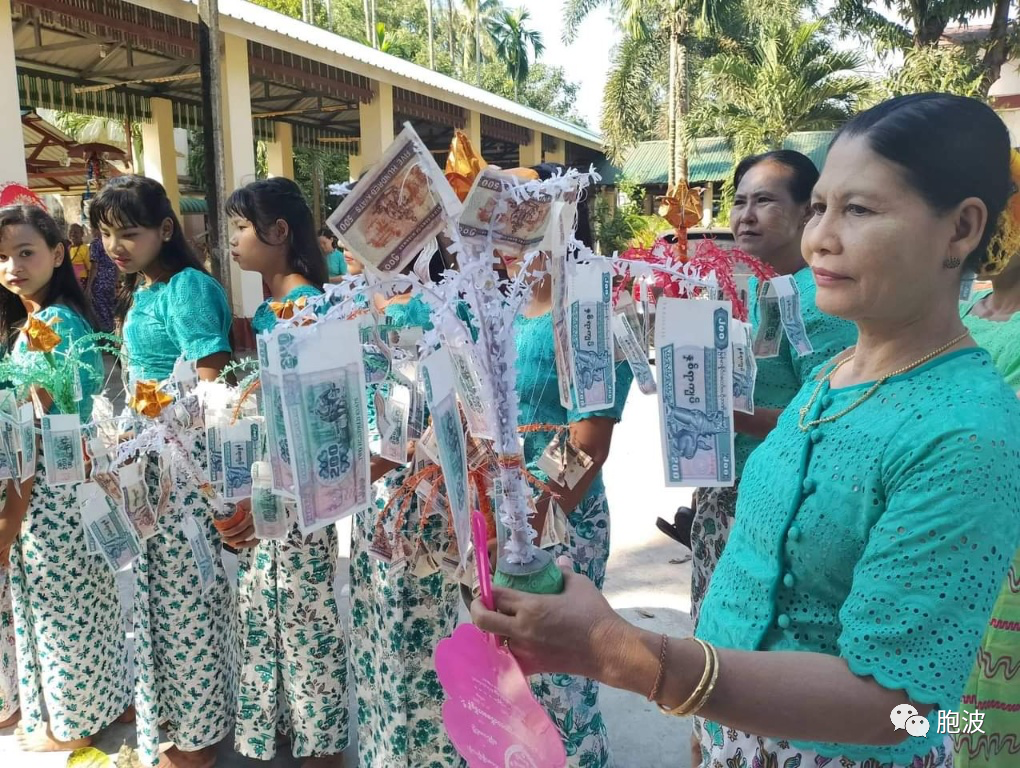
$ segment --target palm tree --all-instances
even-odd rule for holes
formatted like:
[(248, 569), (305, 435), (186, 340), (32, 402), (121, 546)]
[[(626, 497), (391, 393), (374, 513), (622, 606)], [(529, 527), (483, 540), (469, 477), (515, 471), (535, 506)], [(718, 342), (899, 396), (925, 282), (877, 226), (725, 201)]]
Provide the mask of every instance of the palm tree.
[(530, 69), (529, 47), (533, 56), (536, 60), (544, 50), (541, 31), (528, 29), (527, 24), (531, 17), (527, 9), (521, 8), (515, 11), (501, 9), (488, 24), (488, 32), (495, 46), (497, 59), (505, 65), (509, 79), (513, 82), (515, 100), (519, 98), (520, 88), (527, 80)]
[(804, 23), (776, 23), (763, 29), (747, 49), (718, 54), (708, 61), (698, 84), (705, 98), (691, 119), (691, 131), (720, 133), (728, 138), (737, 157), (781, 147), (783, 140), (791, 133), (799, 131), (831, 130), (845, 122), (874, 89), (874, 83), (860, 73), (866, 61), (859, 52), (837, 51), (825, 36), (823, 20)]
[(436, 66), (435, 51), (434, 25), (433, 16), (433, 0), (425, 0), (427, 17), (428, 33), (428, 42), (429, 64), (430, 69), (435, 70)]

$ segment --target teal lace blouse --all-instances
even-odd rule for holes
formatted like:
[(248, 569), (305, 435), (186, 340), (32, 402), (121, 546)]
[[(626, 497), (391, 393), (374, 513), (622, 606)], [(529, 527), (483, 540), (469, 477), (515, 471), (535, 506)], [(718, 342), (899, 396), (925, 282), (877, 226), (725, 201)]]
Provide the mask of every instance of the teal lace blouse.
[[(754, 395), (755, 407), (781, 409), (786, 407), (808, 379), (813, 369), (856, 343), (857, 329), (853, 323), (821, 312), (815, 303), (816, 287), (810, 268), (803, 268), (793, 275), (800, 292), (803, 320), (814, 351), (800, 358), (782, 333), (778, 357), (757, 359), (758, 367)], [(740, 477), (748, 456), (763, 440), (739, 432), (735, 437), (736, 476)], [(759, 321), (756, 297), (758, 289), (757, 281), (752, 279), (749, 292), (753, 302), (750, 313), (753, 329), (757, 331)]]
[(231, 352), (229, 336), (232, 314), (222, 287), (214, 278), (204, 272), (191, 268), (187, 268), (173, 275), (166, 283), (157, 283), (147, 289), (140, 287), (134, 293), (133, 304), (124, 323), (123, 334), (130, 374), (134, 380), (161, 380), (169, 377), (178, 358), (197, 360), (221, 352)]
[[(517, 356), (516, 388), (520, 399), (519, 425), (546, 424), (561, 426), (595, 417), (608, 417), (618, 422), (621, 418), (633, 377), (628, 363), (624, 361), (616, 365), (616, 395), (614, 407), (604, 411), (585, 413), (563, 408), (560, 402), (554, 345), (552, 314), (548, 313), (532, 318), (519, 316), (515, 323), (515, 336)], [(536, 463), (555, 435), (548, 433), (531, 433), (524, 436), (524, 455), (528, 470), (544, 482), (549, 479), (538, 467)], [(600, 472), (589, 489), (586, 498), (594, 498), (604, 493), (604, 485)]]
[[(797, 745), (826, 755), (908, 764), (943, 740), (937, 732), (937, 709), (956, 710), (998, 591), (1020, 539), (1020, 402), (1004, 383), (986, 351), (972, 348), (954, 352), (885, 383), (873, 396), (839, 419), (802, 432), (798, 426), (799, 409), (807, 405), (816, 384), (810, 380), (785, 410), (777, 426), (747, 463), (738, 498), (736, 524), (713, 576), (696, 635), (725, 649), (822, 652), (845, 660), (851, 670), (920, 703), (934, 705), (928, 738), (913, 737), (895, 746), (802, 743)], [(858, 399), (870, 385), (864, 384), (832, 390), (826, 384), (808, 414), (809, 420), (836, 413)]]
[[(270, 303), (275, 300), (265, 300), (257, 309), (252, 320), (252, 327), (256, 334), (272, 330), (276, 325), (278, 318), (270, 307)], [(322, 290), (311, 285), (299, 285), (290, 291), (281, 301), (286, 302), (295, 302), (303, 297), (307, 299), (321, 294)]]
[[(93, 333), (93, 329), (88, 325), (84, 318), (75, 311), (63, 305), (52, 305), (38, 311), (37, 318), (50, 324), (56, 317), (55, 330), (62, 339), (54, 351), (54, 355), (58, 360), (75, 340)], [(79, 376), (83, 398), (79, 405), (79, 414), (83, 423), (91, 418), (93, 396), (102, 390), (104, 373), (103, 361), (99, 349), (93, 346), (82, 356), (82, 360), (89, 365), (92, 371), (80, 371)], [(27, 341), (24, 334), (19, 334), (12, 350), (12, 359), (18, 360), (30, 355), (42, 354), (27, 350)]]
[(1005, 378), (1009, 386), (1016, 392), (1020, 392), (1020, 312), (1016, 313), (1007, 321), (1003, 322), (985, 319), (972, 314), (973, 306), (984, 297), (990, 295), (993, 291), (987, 290), (974, 293), (970, 300), (961, 305), (961, 313), (963, 321), (977, 343), (988, 351), (996, 365)]

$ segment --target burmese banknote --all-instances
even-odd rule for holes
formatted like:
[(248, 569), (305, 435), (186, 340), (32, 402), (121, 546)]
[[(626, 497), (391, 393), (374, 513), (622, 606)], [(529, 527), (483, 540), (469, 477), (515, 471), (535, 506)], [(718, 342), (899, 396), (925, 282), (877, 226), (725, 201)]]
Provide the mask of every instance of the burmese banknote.
[(243, 418), (222, 428), (221, 434), (224, 484), (224, 499), (232, 501), (245, 498), (250, 498), (252, 485), (251, 468), (260, 453), (261, 420), (256, 418)]
[(78, 414), (43, 415), (42, 422), (42, 433), (45, 477), (48, 484), (53, 486), (85, 482), (85, 471), (81, 424)]
[(200, 587), (203, 594), (207, 592), (213, 585), (215, 581), (215, 560), (207, 536), (201, 529), (196, 520), (190, 513), (186, 513), (182, 521), (182, 528), (189, 543), (199, 576)]
[(760, 285), (757, 303), (758, 323), (753, 343), (753, 353), (756, 358), (770, 358), (778, 356), (781, 343), (783, 326), (779, 298), (774, 286), (771, 281), (766, 281)]
[(540, 249), (550, 224), (554, 199), (544, 191), (520, 185), (514, 176), (491, 167), (482, 171), (476, 178), (465, 202), (458, 228), (463, 240), (477, 249), (484, 248), (490, 241), (505, 261), (519, 261), (527, 254)]
[(387, 394), (380, 390), (375, 393), (376, 423), (380, 438), (379, 454), (382, 458), (401, 464), (406, 463), (408, 440), (407, 434), (411, 392), (409, 388), (400, 384), (392, 383)]
[(363, 177), (329, 218), (328, 223), (343, 244), (358, 255), (359, 259), (377, 272), (389, 275), (399, 274), (422, 250), (425, 245), (461, 214), (462, 206), (429, 150), (408, 123), (373, 168)]
[(693, 487), (713, 487), (732, 486), (734, 480), (733, 451), (733, 406), (732, 353), (730, 339), (730, 303), (703, 299), (684, 299), (662, 298), (657, 304), (656, 335), (656, 356), (659, 378), (660, 427), (666, 484), (670, 486)]
[(553, 325), (554, 351), (560, 404), (565, 410), (574, 408), (573, 393), (575, 389), (570, 361), (571, 354), (570, 335), (568, 324), (567, 269), (567, 257), (553, 253), (550, 257), (548, 266), (550, 274), (552, 293), (552, 304), (551, 317)]
[(791, 345), (799, 356), (810, 354), (813, 350), (804, 322), (799, 288), (793, 277), (789, 275), (774, 277), (771, 281), (779, 299), (780, 314), (783, 327)]
[(615, 404), (615, 375), (612, 321), (611, 270), (606, 262), (567, 262), (568, 321), (570, 344), (570, 364), (575, 389), (576, 409), (581, 413), (605, 410)]
[(736, 319), (731, 319), (731, 336), (733, 355), (733, 410), (750, 414), (754, 414), (754, 394), (757, 366), (752, 350), (751, 326)]
[(0, 390), (0, 480), (19, 478), (21, 469), (18, 459), (20, 443), (20, 415), (14, 390)]
[(233, 414), (228, 410), (217, 408), (208, 408), (205, 413), (206, 445), (208, 470), (210, 483), (222, 489), (223, 479), (222, 430), (229, 422)]
[(257, 343), (260, 367), (259, 372), (265, 416), (265, 426), (268, 438), (267, 444), (272, 476), (272, 490), (276, 493), (290, 498), (294, 497), (294, 480), (289, 447), (284, 420), (281, 386), (282, 371), (280, 365), (278, 339), (280, 331), (276, 333), (263, 333), (258, 336)]
[(141, 460), (120, 466), (119, 473), (119, 483), (121, 506), (126, 517), (131, 523), (139, 539), (144, 541), (158, 533), (158, 523), (156, 514), (151, 505), (149, 498), (145, 475), (145, 461)]
[(629, 365), (639, 389), (644, 394), (652, 394), (656, 392), (655, 379), (648, 360), (647, 349), (641, 342), (643, 331), (640, 320), (637, 315), (635, 302), (629, 294), (623, 293), (613, 313), (613, 329), (616, 346)]
[(285, 424), (293, 465), (299, 525), (305, 535), (369, 507), (370, 500), (369, 458), (364, 368), (358, 320), (333, 320), (298, 329), (286, 329), (279, 337)]
[(465, 436), (455, 394), (455, 374), (448, 350), (440, 348), (422, 361), (423, 379), (442, 471), (453, 519), (453, 525), (460, 553), (467, 553), (470, 546), (470, 510)]
[(112, 503), (109, 498), (96, 484), (86, 483), (79, 486), (79, 501), (85, 535), (91, 537), (95, 545), (113, 571), (117, 571), (130, 565), (141, 553), (141, 545), (130, 522), (124, 514), (123, 510)]
[(271, 539), (276, 540), (286, 540), (288, 531), (288, 527), (285, 504), (282, 498), (273, 492), (271, 486), (272, 478), (260, 476), (267, 468), (267, 462), (257, 460), (252, 466), (251, 472), (253, 484), (251, 502), (251, 509), (256, 538), (263, 540)]
[(23, 481), (35, 474), (37, 461), (37, 448), (38, 442), (34, 422), (34, 410), (31, 403), (25, 402), (19, 408), (19, 448), (20, 476)]
[(495, 416), (495, 409), (492, 403), (492, 396), (486, 384), (486, 380), (479, 373), (481, 366), (470, 345), (465, 343), (446, 344), (454, 369), (456, 378), (455, 382), (457, 394), (464, 411), (470, 433), (474, 438), (494, 440), (498, 437), (493, 422)]

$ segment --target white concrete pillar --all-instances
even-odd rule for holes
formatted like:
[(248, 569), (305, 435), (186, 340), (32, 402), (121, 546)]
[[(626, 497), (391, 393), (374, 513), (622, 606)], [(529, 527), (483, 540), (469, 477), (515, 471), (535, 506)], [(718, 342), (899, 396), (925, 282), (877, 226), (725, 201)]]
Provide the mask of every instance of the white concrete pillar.
[(172, 101), (160, 98), (151, 98), (150, 102), (151, 114), (151, 122), (141, 124), (145, 175), (159, 182), (164, 186), (172, 206), (179, 217), (181, 213), (180, 204), (180, 194), (177, 171), (177, 155), (174, 134)]
[(519, 165), (522, 167), (532, 167), (543, 163), (543, 152), (542, 148), (543, 140), (543, 134), (539, 131), (532, 131), (532, 138), (530, 143), (519, 147)]
[(294, 180), (293, 133), (293, 127), (290, 123), (276, 122), (274, 126), (275, 130), (275, 140), (267, 143), (267, 161), (269, 177), (282, 177)]
[[(256, 171), (251, 107), (247, 40), (230, 34), (224, 34), (222, 53), (223, 98), (222, 103), (223, 114), (226, 184), (228, 192), (256, 180)], [(235, 317), (251, 318), (263, 299), (261, 279), (257, 273), (242, 271), (232, 259), (231, 270), (232, 304)]]
[(714, 182), (709, 182), (706, 185), (702, 194), (702, 199), (703, 211), (701, 225), (703, 227), (710, 227), (713, 219), (714, 188), (715, 186)]
[(20, 111), (17, 107), (19, 100), (11, 5), (10, 0), (0, 0), (0, 105), (4, 105), (0, 112), (0, 136), (7, 136), (8, 144), (0, 154), (0, 182), (13, 182), (27, 185), (28, 181), (25, 157), (23, 134)]

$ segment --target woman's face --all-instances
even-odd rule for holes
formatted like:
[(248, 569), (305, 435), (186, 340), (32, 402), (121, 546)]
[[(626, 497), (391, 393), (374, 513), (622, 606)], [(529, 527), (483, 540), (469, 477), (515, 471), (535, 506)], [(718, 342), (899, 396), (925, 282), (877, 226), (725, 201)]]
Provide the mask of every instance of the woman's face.
[(56, 247), (51, 248), (40, 233), (32, 227), (24, 224), (15, 224), (4, 227), (0, 235), (0, 286), (23, 299), (32, 299), (41, 295), (52, 279), (55, 270), (63, 261), (65, 255), (63, 243), (58, 243)]
[(318, 237), (318, 241), (322, 254), (325, 256), (329, 255), (334, 249), (332, 239), (328, 237), (320, 235)]
[(99, 229), (102, 237), (104, 249), (120, 271), (126, 274), (135, 274), (149, 269), (158, 264), (158, 259), (164, 244), (170, 240), (173, 234), (173, 223), (168, 217), (159, 228), (149, 228), (134, 226), (122, 227), (104, 223), (100, 223)]
[(355, 253), (350, 248), (344, 248), (344, 257), (347, 269), (347, 274), (353, 276), (361, 275), (364, 270), (364, 266)]
[(72, 245), (77, 246), (82, 244), (83, 240), (83, 228), (79, 225), (73, 225), (69, 228), (68, 233), (69, 239)]
[(982, 201), (970, 197), (948, 212), (938, 213), (908, 183), (902, 168), (872, 151), (863, 137), (840, 138), (830, 151), (821, 177), (812, 196), (812, 213), (802, 240), (804, 259), (812, 269), (817, 286), (816, 304), (824, 312), (851, 320), (902, 324), (923, 318), (934, 311), (957, 311), (961, 269), (943, 266), (946, 259), (958, 259), (961, 264), (979, 243), (988, 214)]
[[(286, 263), (286, 254), (282, 250), (282, 246), (267, 244), (258, 238), (254, 224), (250, 221), (238, 216), (232, 216), (230, 221), (231, 231), (230, 245), (232, 258), (239, 265), (242, 270), (263, 273), (274, 270), (280, 263), (281, 257)], [(286, 242), (286, 234), (284, 233), (282, 242)]]
[(799, 244), (808, 215), (808, 205), (794, 201), (791, 192), (793, 170), (781, 164), (766, 160), (755, 165), (744, 174), (736, 191), (730, 217), (730, 226), (738, 248), (768, 264), (782, 263), (790, 254), (799, 252)]

